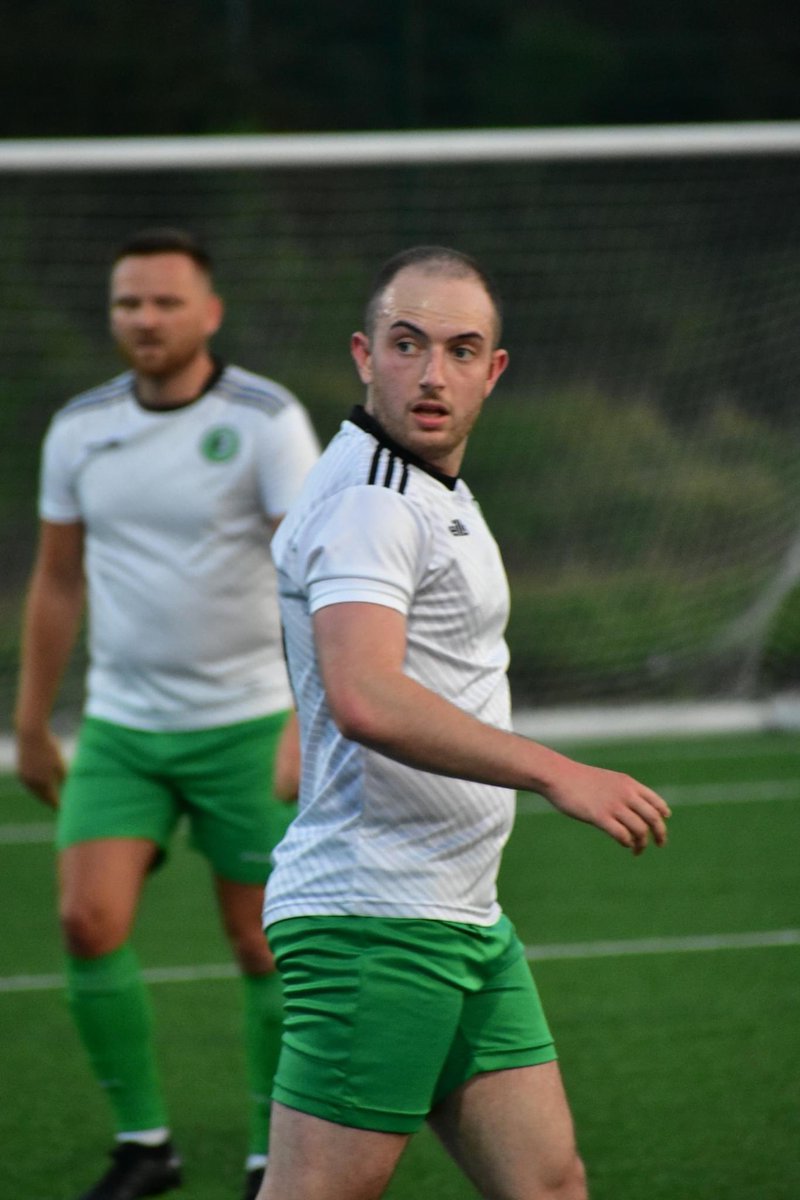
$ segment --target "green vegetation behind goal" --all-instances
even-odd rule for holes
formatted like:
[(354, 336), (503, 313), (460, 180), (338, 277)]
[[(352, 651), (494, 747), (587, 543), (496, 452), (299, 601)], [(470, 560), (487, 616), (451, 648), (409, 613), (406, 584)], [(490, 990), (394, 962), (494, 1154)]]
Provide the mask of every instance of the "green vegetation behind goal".
[[(10, 696), (22, 595), (33, 552), (38, 445), (49, 415), (70, 396), (120, 370), (106, 333), (104, 298), (109, 254), (131, 230), (154, 223), (188, 225), (209, 241), (229, 314), (217, 344), (221, 355), (286, 383), (303, 398), (325, 440), (362, 394), (346, 350), (373, 272), (383, 258), (413, 243), (447, 243), (478, 256), (497, 277), (507, 308), (505, 336), (512, 364), (486, 409), (463, 470), (495, 530), (511, 573), (513, 683), (517, 702), (550, 703), (644, 697), (697, 697), (790, 685), (800, 672), (794, 584), (800, 572), (800, 415), (800, 125), (783, 126), (335, 137), (0, 145), (2, 241), (0, 245), (0, 321), (4, 342), (0, 405), (5, 464), (0, 482), (0, 695)], [(79, 662), (64, 692), (68, 709), (79, 702)]]

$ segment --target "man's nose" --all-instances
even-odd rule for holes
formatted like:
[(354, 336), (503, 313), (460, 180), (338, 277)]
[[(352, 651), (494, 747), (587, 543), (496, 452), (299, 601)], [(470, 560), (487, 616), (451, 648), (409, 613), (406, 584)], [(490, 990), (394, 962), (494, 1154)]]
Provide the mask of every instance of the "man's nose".
[(135, 322), (138, 326), (149, 327), (156, 323), (159, 315), (157, 306), (153, 304), (144, 303), (137, 306), (133, 315)]
[(426, 389), (434, 390), (441, 389), (444, 385), (444, 350), (437, 347), (431, 347), (425, 358), (423, 371), (420, 381), (421, 386)]

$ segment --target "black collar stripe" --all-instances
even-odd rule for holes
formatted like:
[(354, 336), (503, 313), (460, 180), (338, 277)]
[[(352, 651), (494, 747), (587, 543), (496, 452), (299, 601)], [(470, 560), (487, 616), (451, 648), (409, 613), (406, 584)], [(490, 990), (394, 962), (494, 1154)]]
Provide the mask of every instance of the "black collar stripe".
[(374, 484), (377, 479), (380, 457), (383, 450), (388, 451), (391, 457), (384, 486), (389, 486), (393, 468), (393, 457), (398, 459), (405, 465), (399, 488), (401, 492), (405, 490), (408, 478), (408, 467), (413, 466), (423, 471), (452, 491), (455, 489), (459, 477), (446, 474), (394, 441), (384, 430), (371, 414), (367, 413), (363, 406), (357, 405), (352, 409), (348, 419), (354, 424), (375, 438), (378, 443), (371, 465), (369, 483)]
[(382, 447), (378, 445), (375, 450), (372, 460), (368, 481), (370, 485), (374, 484), (376, 480), (382, 451)]

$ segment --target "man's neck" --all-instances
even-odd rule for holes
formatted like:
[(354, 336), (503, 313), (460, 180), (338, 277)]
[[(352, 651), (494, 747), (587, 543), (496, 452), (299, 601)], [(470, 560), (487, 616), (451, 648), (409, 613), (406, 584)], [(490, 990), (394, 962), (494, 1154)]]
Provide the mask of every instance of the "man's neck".
[(135, 389), (137, 398), (144, 407), (156, 409), (161, 408), (165, 409), (181, 407), (197, 400), (207, 389), (220, 369), (210, 353), (204, 353), (173, 375), (156, 377), (137, 373), (135, 379)]

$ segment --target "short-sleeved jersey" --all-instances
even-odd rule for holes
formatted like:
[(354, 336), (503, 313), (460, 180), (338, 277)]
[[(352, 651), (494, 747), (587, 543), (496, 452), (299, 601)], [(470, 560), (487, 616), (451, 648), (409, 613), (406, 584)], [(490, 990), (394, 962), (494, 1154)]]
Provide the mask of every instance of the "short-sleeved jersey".
[(314, 652), (311, 616), (326, 605), (355, 601), (383, 605), (402, 613), (406, 620), (405, 674), (486, 723), (510, 729), (507, 647), (504, 638), (508, 614), (508, 588), (499, 550), (469, 489), (462, 480), (443, 475), (394, 443), (368, 413), (357, 407), (325, 451), (273, 540), (288, 661), (300, 719), (303, 763), (299, 815), (276, 851), (264, 909), (267, 923), (294, 916), (319, 914), (418, 917), (490, 925), (500, 916), (495, 882), (501, 853), (513, 822), (514, 796), (510, 790), (415, 770), (342, 736), (330, 715)]
[(89, 664), (86, 710), (90, 715), (144, 730), (202, 729), (268, 714), (290, 706), (291, 698), (282, 650), (274, 568), (269, 554), (270, 520), (283, 516), (319, 453), (307, 413), (294, 396), (280, 385), (236, 367), (220, 368), (201, 397), (184, 407), (157, 411), (144, 408), (135, 397), (132, 372), (75, 398), (55, 415), (44, 442), (39, 506), (42, 519), (58, 523), (82, 522), (85, 527), (85, 563), (89, 602)]

